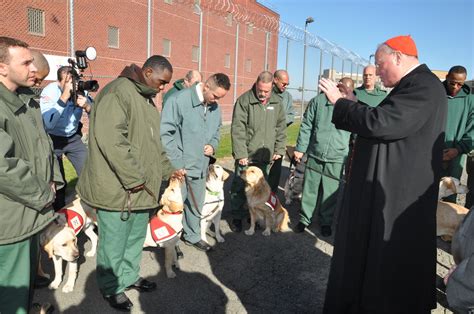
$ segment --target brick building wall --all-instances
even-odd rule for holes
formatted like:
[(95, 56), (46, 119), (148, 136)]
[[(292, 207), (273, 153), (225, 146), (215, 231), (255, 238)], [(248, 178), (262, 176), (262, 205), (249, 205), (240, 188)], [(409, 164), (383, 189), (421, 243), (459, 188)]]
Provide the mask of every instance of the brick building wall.
[[(277, 61), (278, 29), (250, 28), (250, 24), (257, 24), (264, 15), (279, 20), (279, 15), (253, 0), (233, 0), (233, 3), (252, 13), (256, 23), (247, 18), (247, 23), (237, 23), (235, 19), (229, 24), (228, 17), (230, 7), (210, 7), (210, 3), (201, 0), (201, 7), (203, 12), (202, 59), (202, 72), (205, 78), (216, 72), (226, 73), (230, 78), (232, 86), (226, 97), (220, 101), (223, 111), (223, 121), (231, 121), (234, 93), (238, 96), (250, 88), (258, 75), (264, 68), (266, 41), (266, 32), (271, 30), (267, 52), (268, 58), (268, 69), (272, 71), (276, 70)], [(83, 49), (89, 46), (95, 46), (98, 56), (96, 60), (89, 62), (89, 68), (84, 72), (87, 78), (91, 73), (102, 87), (117, 76), (125, 66), (134, 63), (141, 65), (147, 59), (148, 0), (74, 0), (74, 50)], [(71, 34), (69, 1), (65, 0), (3, 0), (0, 12), (0, 35), (13, 37), (26, 41), (33, 49), (37, 49), (45, 54), (65, 57), (71, 55), (70, 34)], [(189, 69), (198, 69), (198, 62), (192, 60), (192, 46), (199, 47), (199, 30), (200, 16), (196, 13), (191, 0), (152, 0), (151, 39), (151, 54), (163, 54), (163, 39), (168, 39), (171, 43), (171, 51), (168, 57), (174, 68), (173, 81), (183, 77)], [(32, 34), (28, 14), (29, 8), (43, 13), (43, 34)], [(118, 29), (119, 47), (109, 47), (109, 26)], [(234, 86), (235, 56), (237, 25), (239, 25), (239, 35), (237, 69), (237, 86)], [(225, 67), (225, 55), (230, 54), (230, 67)], [(161, 103), (161, 96), (157, 96), (157, 102)], [(165, 90), (171, 88), (171, 83)]]

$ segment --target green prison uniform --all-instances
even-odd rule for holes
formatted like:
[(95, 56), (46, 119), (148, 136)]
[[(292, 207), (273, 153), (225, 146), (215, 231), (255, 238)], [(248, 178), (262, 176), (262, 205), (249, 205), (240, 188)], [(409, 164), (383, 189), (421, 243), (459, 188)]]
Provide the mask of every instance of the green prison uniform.
[(125, 288), (136, 282), (139, 278), (139, 274), (142, 251), (149, 219), (149, 210), (133, 211), (127, 221), (121, 221), (121, 212), (98, 209), (98, 226), (99, 232), (97, 260), (97, 279), (99, 288), (104, 296), (114, 295), (123, 292)]
[[(473, 149), (474, 131), (474, 96), (470, 94), (470, 88), (465, 84), (455, 97), (447, 95), (448, 105), (447, 122), (445, 132), (445, 148), (456, 148), (460, 152), (458, 156), (449, 162), (443, 164), (443, 176), (451, 176), (460, 179), (462, 174), (463, 168), (466, 161), (466, 155)], [(446, 198), (447, 201), (455, 203), (456, 201), (456, 194)], [(468, 186), (468, 188), (474, 188), (474, 186)], [(446, 82), (443, 83), (446, 89)]]
[(39, 242), (38, 235), (35, 235), (22, 241), (10, 244), (0, 245), (0, 283), (8, 283), (8, 287), (0, 286), (0, 313), (15, 313), (19, 314), (28, 313), (31, 302), (34, 282), (37, 270), (39, 255)]
[(300, 214), (300, 222), (306, 225), (310, 224), (315, 210), (318, 210), (319, 220), (321, 226), (331, 226), (337, 199), (337, 193), (344, 163), (348, 153), (348, 149), (350, 133), (345, 131), (336, 129), (334, 125), (331, 121), (332, 117), (333, 107), (323, 93), (311, 99), (303, 118), (297, 141), (296, 151), (303, 152), (308, 156), (305, 172), (302, 203)]

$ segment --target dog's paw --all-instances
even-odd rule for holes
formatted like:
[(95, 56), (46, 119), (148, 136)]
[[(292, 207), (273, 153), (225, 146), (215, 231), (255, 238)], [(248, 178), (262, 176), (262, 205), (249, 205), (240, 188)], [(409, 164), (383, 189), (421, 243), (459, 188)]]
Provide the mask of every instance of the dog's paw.
[(170, 270), (171, 271), (166, 271), (166, 274), (167, 278), (176, 278), (176, 273), (174, 271)]
[(74, 286), (74, 284), (71, 284), (67, 283), (67, 284), (63, 286), (62, 291), (64, 293), (68, 293), (73, 292)]
[(54, 290), (58, 289), (59, 285), (60, 285), (60, 281), (54, 281), (50, 283), (48, 287), (49, 289)]
[(217, 242), (221, 243), (225, 242), (225, 239), (220, 235), (217, 236), (216, 234), (216, 238)]
[(96, 255), (96, 251), (91, 251), (93, 250), (89, 251), (85, 254), (85, 256), (90, 257), (92, 257)]
[(249, 236), (253, 235), (255, 232), (253, 229), (249, 229), (243, 232), (245, 233), (245, 234)]
[(265, 229), (262, 233), (263, 236), (270, 236), (271, 234), (271, 230), (267, 229)]

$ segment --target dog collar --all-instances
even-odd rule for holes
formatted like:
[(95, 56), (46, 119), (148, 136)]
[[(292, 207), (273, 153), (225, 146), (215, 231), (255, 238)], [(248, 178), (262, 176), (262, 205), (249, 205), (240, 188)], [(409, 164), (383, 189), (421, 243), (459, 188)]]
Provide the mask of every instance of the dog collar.
[(181, 211), (179, 211), (173, 212), (165, 210), (166, 209), (161, 209), (162, 212), (166, 214), (173, 215), (179, 215), (183, 213), (182, 209)]
[(211, 191), (210, 189), (206, 188), (206, 189), (210, 195), (215, 196), (219, 196), (220, 194), (220, 192), (219, 191), (215, 192), (216, 191)]

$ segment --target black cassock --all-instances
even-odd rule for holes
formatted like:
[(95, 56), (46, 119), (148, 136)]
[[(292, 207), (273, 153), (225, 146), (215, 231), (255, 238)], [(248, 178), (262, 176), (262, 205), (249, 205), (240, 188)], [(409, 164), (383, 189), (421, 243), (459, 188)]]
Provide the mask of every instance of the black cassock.
[(429, 313), (431, 308), (436, 307), (436, 212), (447, 109), (446, 92), (439, 80), (423, 63), (405, 76), (377, 108), (344, 99), (336, 101), (332, 121), (338, 128), (358, 134), (348, 175), (348, 180), (338, 221), (335, 243), (323, 313), (375, 313), (379, 314), (398, 313)]

